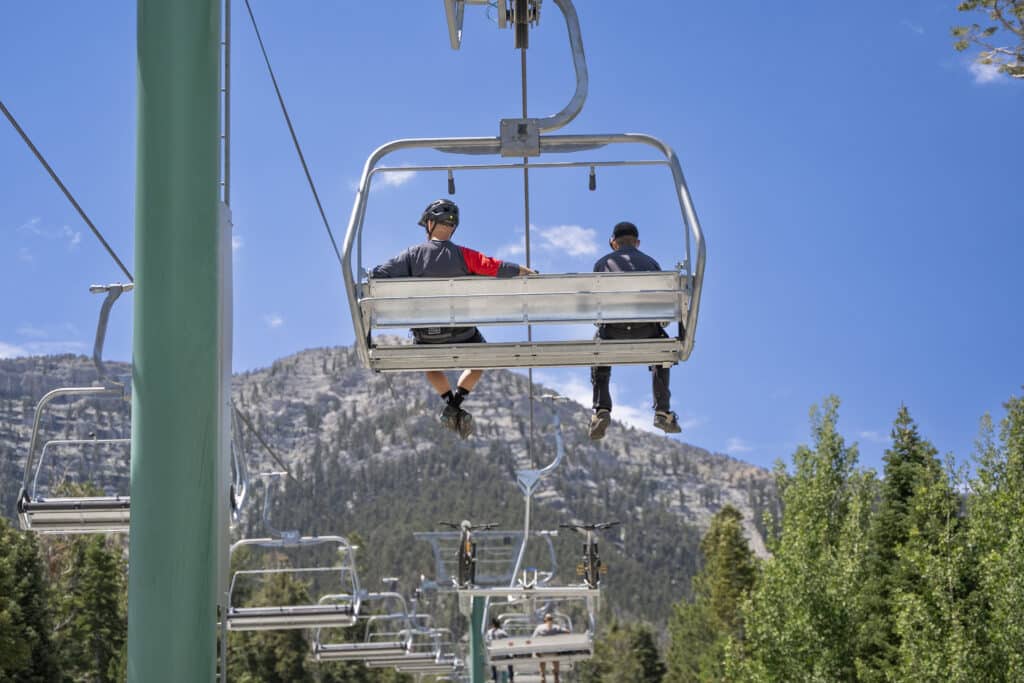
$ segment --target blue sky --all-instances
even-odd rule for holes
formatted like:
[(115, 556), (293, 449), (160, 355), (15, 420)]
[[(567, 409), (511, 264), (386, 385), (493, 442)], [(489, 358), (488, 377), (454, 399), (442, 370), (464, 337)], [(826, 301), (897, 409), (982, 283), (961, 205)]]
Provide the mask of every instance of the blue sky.
[[(1024, 84), (989, 77), (951, 48), (956, 1), (738, 3), (647, 2), (640, 11), (602, 0), (578, 0), (590, 76), (590, 98), (566, 133), (646, 132), (668, 141), (678, 152), (708, 241), (708, 266), (696, 348), (689, 362), (673, 371), (674, 406), (686, 426), (684, 440), (766, 466), (808, 440), (807, 409), (831, 392), (843, 398), (841, 431), (861, 444), (863, 463), (878, 467), (896, 409), (903, 402), (941, 451), (968, 456), (983, 412), (1001, 413), (1001, 403), (1024, 384), (1024, 307), (1020, 303), (1024, 218), (1019, 169)], [(343, 233), (361, 167), (373, 147), (395, 138), (496, 134), (498, 119), (520, 113), (519, 59), (509, 32), (501, 32), (480, 7), (469, 7), (462, 51), (449, 49), (442, 2), (257, 1), (253, 2), (304, 149), (335, 231)], [(0, 23), (0, 94), (125, 261), (133, 259), (135, 131), (135, 2), (6, 3)], [(235, 4), (232, 204), (235, 224), (235, 368), (255, 368), (303, 348), (352, 343), (352, 334), (340, 272), (295, 157), (242, 6)], [(87, 285), (119, 280), (119, 272), (7, 123), (0, 121), (0, 355), (89, 350), (99, 302)], [(587, 193), (585, 172), (532, 175), (534, 264), (545, 272), (588, 270), (615, 222), (629, 218), (640, 226), (643, 243), (667, 266), (682, 258), (670, 184), (653, 170), (600, 172), (598, 193)], [(459, 176), (463, 223), (456, 241), (516, 260), (524, 226), (518, 173)], [(374, 189), (369, 217), (375, 230), (366, 261), (380, 261), (421, 237), (414, 223), (426, 201), (445, 194), (444, 176), (408, 175)], [(530, 113), (547, 116), (564, 106), (574, 86), (563, 21), (549, 1), (529, 52)], [(614, 373), (618, 416), (647, 424), (650, 398), (646, 370), (619, 368)], [(122, 301), (113, 315), (106, 356), (129, 358), (131, 306)], [(586, 370), (542, 371), (541, 379), (575, 397), (590, 393)]]

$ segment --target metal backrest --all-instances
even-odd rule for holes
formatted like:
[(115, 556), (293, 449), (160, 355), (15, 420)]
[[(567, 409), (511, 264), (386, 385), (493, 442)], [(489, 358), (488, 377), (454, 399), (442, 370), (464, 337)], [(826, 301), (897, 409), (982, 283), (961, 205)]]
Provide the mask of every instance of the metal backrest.
[(667, 323), (681, 320), (688, 307), (687, 279), (675, 271), (663, 272), (603, 273), (530, 276), (509, 280), (481, 277), (467, 277), (447, 279), (413, 278), (368, 280), (360, 302), (366, 328), (397, 328), (439, 326), (652, 322)]

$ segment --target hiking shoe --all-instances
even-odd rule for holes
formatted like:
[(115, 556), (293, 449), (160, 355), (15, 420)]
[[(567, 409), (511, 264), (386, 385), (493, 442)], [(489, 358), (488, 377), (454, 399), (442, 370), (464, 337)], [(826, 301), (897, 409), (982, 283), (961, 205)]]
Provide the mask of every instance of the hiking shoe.
[(459, 431), (459, 418), (460, 408), (451, 405), (447, 405), (441, 415), (440, 418), (442, 425), (446, 428), (453, 431)]
[(458, 423), (457, 432), (462, 439), (466, 439), (475, 432), (474, 417), (464, 409), (458, 408)]
[(596, 441), (603, 438), (610, 423), (610, 411), (605, 409), (598, 409), (594, 414), (591, 419), (589, 430), (589, 436), (591, 440)]
[(462, 439), (468, 438), (474, 431), (474, 420), (471, 414), (460, 407), (449, 405), (445, 407), (440, 418), (442, 423), (446, 428), (458, 433)]
[(670, 411), (666, 412), (656, 410), (654, 418), (653, 425), (658, 428), (667, 433), (681, 433), (681, 427), (678, 422), (676, 414)]

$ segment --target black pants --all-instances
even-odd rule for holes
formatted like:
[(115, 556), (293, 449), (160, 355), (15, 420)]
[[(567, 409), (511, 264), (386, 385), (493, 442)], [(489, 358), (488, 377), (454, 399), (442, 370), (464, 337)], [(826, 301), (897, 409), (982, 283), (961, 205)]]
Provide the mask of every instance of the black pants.
[[(609, 340), (664, 338), (668, 336), (662, 327), (654, 322), (632, 325), (603, 325), (599, 327), (595, 338)], [(649, 366), (652, 376), (653, 407), (655, 411), (670, 412), (670, 368), (661, 366)], [(609, 388), (611, 375), (611, 366), (596, 366), (591, 368), (591, 376), (593, 388), (593, 409), (612, 410), (612, 401)]]
[[(511, 664), (507, 667), (508, 671), (508, 676), (507, 680), (511, 683), (514, 678), (514, 668)], [(491, 668), (492, 676), (492, 680), (496, 683), (499, 679), (498, 671), (497, 667), (493, 666)]]

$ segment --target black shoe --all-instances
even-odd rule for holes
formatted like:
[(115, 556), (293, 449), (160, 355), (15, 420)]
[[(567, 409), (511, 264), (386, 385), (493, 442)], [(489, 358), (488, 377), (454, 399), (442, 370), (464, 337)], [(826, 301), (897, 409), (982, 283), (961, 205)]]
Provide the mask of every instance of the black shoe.
[(447, 405), (441, 415), (440, 419), (443, 426), (450, 430), (458, 432), (459, 430), (459, 418), (460, 408), (451, 405)]
[(681, 427), (678, 422), (676, 414), (670, 411), (656, 411), (654, 418), (653, 425), (658, 428), (667, 433), (681, 433)]
[(472, 415), (459, 407), (448, 405), (445, 408), (440, 417), (442, 424), (447, 428), (459, 434), (462, 439), (465, 439), (475, 432), (474, 425), (474, 420)]
[(475, 432), (474, 417), (464, 409), (458, 408), (458, 424), (457, 431), (462, 439), (466, 439)]
[(598, 409), (594, 414), (591, 419), (589, 430), (589, 438), (594, 441), (601, 440), (605, 435), (605, 433), (610, 423), (610, 411), (605, 409)]

